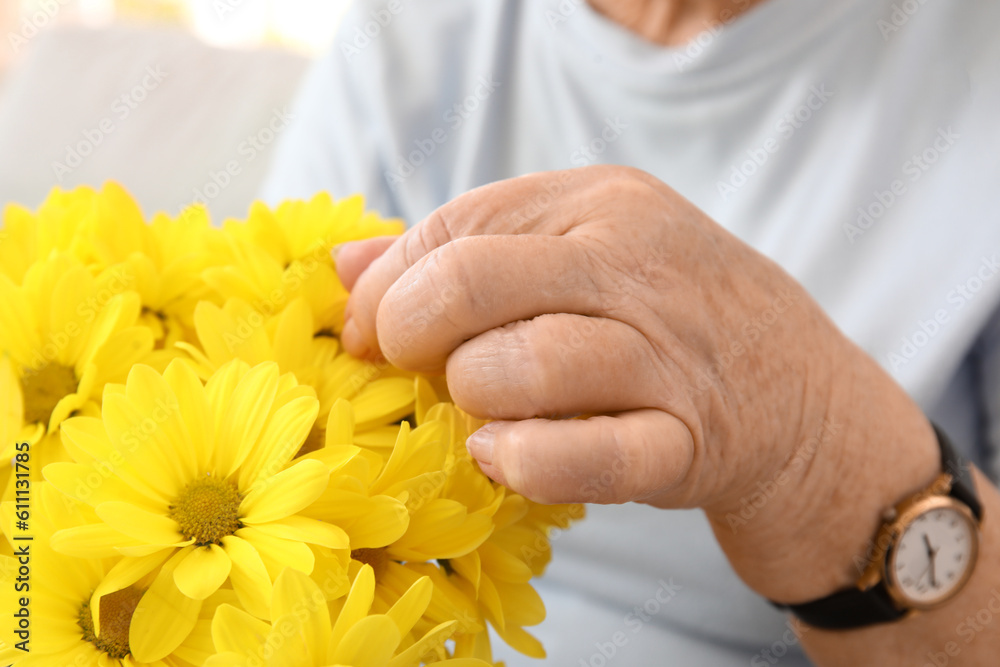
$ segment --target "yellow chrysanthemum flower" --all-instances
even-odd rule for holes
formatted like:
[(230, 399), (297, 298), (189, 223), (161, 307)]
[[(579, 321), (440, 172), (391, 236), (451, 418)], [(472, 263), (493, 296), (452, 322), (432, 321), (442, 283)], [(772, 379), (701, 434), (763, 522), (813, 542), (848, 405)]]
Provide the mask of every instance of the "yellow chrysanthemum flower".
[[(22, 667), (46, 667), (54, 665), (72, 665), (76, 667), (141, 667), (150, 663), (137, 660), (131, 651), (130, 642), (133, 614), (143, 596), (155, 597), (168, 581), (170, 570), (165, 568), (158, 576), (147, 575), (125, 589), (110, 593), (102, 598), (100, 632), (94, 630), (90, 607), (92, 595), (115, 565), (115, 559), (78, 559), (57, 553), (49, 547), (51, 537), (56, 530), (84, 524), (93, 518), (91, 509), (70, 501), (46, 484), (34, 485), (33, 539), (30, 543), (20, 542), (19, 546), (30, 545), (32, 576), (19, 575), (17, 560), (0, 556), (0, 607), (12, 611), (20, 608), (19, 597), (29, 597), (30, 626), (19, 635), (13, 622), (0, 625), (0, 639), (7, 649), (0, 649), (0, 664)], [(183, 642), (169, 655), (153, 664), (163, 667), (191, 667), (202, 664), (208, 655), (204, 647), (210, 644), (210, 624), (216, 608), (220, 603), (236, 601), (232, 591), (223, 591), (201, 607), (201, 614), (189, 628)], [(13, 515), (13, 502), (3, 505), (3, 521), (8, 524)]]
[[(234, 607), (224, 605), (218, 610), (212, 628), (218, 654), (208, 659), (204, 667), (287, 667), (418, 667), (422, 658), (443, 644), (454, 629), (455, 623), (445, 623), (418, 637), (411, 635), (413, 627), (430, 602), (433, 586), (428, 579), (418, 580), (385, 614), (370, 614), (376, 580), (370, 566), (364, 566), (358, 572), (347, 596), (328, 604), (323, 592), (312, 579), (293, 569), (283, 571), (275, 583), (271, 612), (272, 624), (265, 623)], [(441, 667), (490, 667), (489, 663), (474, 659), (446, 659), (424, 663)]]
[(4, 460), (11, 460), (15, 441), (32, 443), (35, 455), (32, 470), (38, 473), (47, 462), (65, 459), (57, 434), (58, 426), (73, 413), (95, 413), (105, 383), (123, 380), (133, 365), (146, 357), (154, 345), (149, 330), (137, 325), (140, 309), (138, 295), (125, 290), (120, 273), (110, 269), (94, 276), (78, 261), (65, 254), (53, 254), (48, 259), (32, 264), (19, 286), (6, 275), (0, 274), (0, 432), (3, 439), (0, 452)]
[(45, 478), (66, 494), (92, 506), (103, 522), (55, 534), (52, 545), (63, 553), (88, 557), (121, 553), (127, 557), (95, 593), (95, 628), (100, 595), (132, 585), (136, 578), (161, 566), (174, 568), (168, 604), (139, 603), (138, 638), (132, 649), (138, 658), (153, 662), (174, 650), (184, 636), (166, 631), (180, 616), (191, 623), (203, 601), (228, 581), (246, 610), (266, 618), (272, 579), (287, 566), (311, 573), (315, 559), (309, 544), (346, 550), (349, 536), (337, 527), (299, 514), (326, 490), (331, 468), (315, 458), (288, 465), (312, 426), (318, 406), (314, 393), (269, 362), (252, 368), (238, 360), (223, 366), (204, 386), (186, 361), (174, 360), (162, 375), (147, 366), (135, 365), (124, 386), (111, 385), (105, 393), (101, 418), (74, 418), (63, 424), (63, 439), (78, 463), (58, 463), (45, 468)]
[[(458, 621), (458, 634), (477, 634), (484, 631), (474, 598), (450, 582), (446, 573), (434, 564), (472, 552), (488, 538), (493, 529), (491, 515), (500, 505), (506, 491), (474, 469), (470, 459), (456, 464), (455, 454), (458, 450), (452, 436), (456, 431), (450, 420), (460, 417), (451, 405), (439, 404), (426, 411), (422, 402), (418, 406), (420, 426), (412, 430), (408, 421), (396, 427), (396, 443), (390, 448), (368, 447), (351, 462), (354, 480), (363, 480), (365, 491), (374, 497), (393, 497), (402, 502), (408, 519), (395, 536), (383, 531), (379, 536), (381, 542), (351, 540), (352, 558), (373, 567), (377, 582), (375, 607), (379, 612), (389, 608), (420, 577), (429, 577), (434, 583), (433, 599), (426, 616), (418, 625), (421, 631), (450, 620)], [(331, 410), (326, 431), (326, 448), (357, 441), (353, 426), (353, 409), (347, 401), (341, 400)], [(342, 489), (335, 477), (322, 497), (303, 512), (314, 518), (339, 522)], [(461, 476), (462, 484), (448, 484), (457, 466), (470, 474)], [(423, 388), (427, 382), (421, 378), (416, 384)]]
[(337, 276), (331, 250), (341, 243), (385, 235), (398, 235), (405, 229), (400, 221), (382, 219), (372, 213), (365, 214), (363, 197), (357, 196), (335, 202), (323, 192), (309, 201), (289, 201), (272, 210), (262, 203), (253, 204), (247, 222), (226, 221), (224, 243), (213, 247), (213, 253), (224, 260), (225, 266), (209, 269), (204, 273), (205, 280), (225, 298), (240, 298), (266, 317), (277, 313), (293, 299), (300, 296), (310, 305), (316, 330), (341, 331), (348, 294)]
[(314, 334), (313, 316), (304, 298), (295, 298), (276, 316), (266, 319), (241, 299), (229, 299), (222, 308), (204, 301), (196, 308), (194, 322), (201, 349), (188, 344), (179, 344), (197, 362), (201, 375), (206, 376), (235, 357), (254, 365), (268, 360), (276, 362), (282, 372), (292, 372), (300, 382), (315, 388), (320, 402), (319, 418), (306, 443), (305, 452), (323, 447), (325, 427), (331, 406), (343, 398), (352, 404), (356, 443), (380, 443), (389, 448), (395, 440), (397, 427), (386, 427), (413, 412), (415, 400), (414, 377), (387, 366), (357, 359), (341, 351), (338, 339), (328, 332)]
[[(584, 513), (581, 505), (541, 506), (492, 482), (480, 472), (463, 445), (468, 435), (483, 422), (470, 418), (452, 405), (441, 402), (430, 383), (422, 378), (417, 383), (416, 419), (420, 430), (433, 422), (444, 428), (445, 448), (434, 455), (425, 451), (416, 456), (421, 466), (395, 466), (414, 475), (413, 480), (396, 482), (408, 491), (407, 505), (412, 517), (405, 536), (376, 556), (388, 600), (399, 594), (402, 570), (414, 570), (414, 562), (437, 560), (442, 566), (447, 584), (424, 568), (423, 573), (434, 577), (443, 603), (448, 590), (447, 601), (472, 600), (472, 617), (488, 621), (509, 645), (527, 655), (540, 658), (546, 655), (540, 642), (522, 629), (542, 622), (546, 616), (542, 601), (529, 583), (533, 576), (541, 575), (550, 557), (549, 529), (555, 526), (565, 528)], [(483, 538), (467, 542), (450, 554), (432, 552), (446, 547), (446, 543), (432, 533), (448, 522), (439, 515), (431, 514), (425, 522), (420, 516), (449, 504), (463, 508), (469, 515), (489, 521), (480, 534)], [(484, 641), (472, 623), (456, 636), (456, 655), (478, 656), (476, 647)], [(460, 602), (446, 612), (469, 618), (469, 608)], [(421, 534), (422, 550), (415, 553), (409, 548), (408, 541)], [(393, 448), (391, 456), (402, 456)], [(367, 552), (362, 558), (372, 559)]]
[(8, 277), (14, 284), (20, 284), (28, 270), (35, 262), (48, 258), (52, 252), (65, 252), (82, 260), (86, 255), (86, 235), (81, 232), (83, 225), (93, 214), (97, 193), (91, 188), (81, 187), (68, 192), (55, 188), (35, 213), (17, 204), (8, 204), (4, 211), (0, 236), (0, 272)]
[(535, 658), (545, 658), (545, 652), (540, 642), (522, 628), (540, 624), (545, 618), (544, 604), (529, 582), (533, 576), (532, 567), (518, 554), (522, 545), (536, 542), (537, 534), (529, 527), (518, 524), (527, 515), (529, 502), (521, 496), (511, 494), (493, 516), (494, 532), (477, 550), (449, 561), (449, 565), (459, 576), (456, 582), (471, 597), (477, 600), (484, 615), (505, 642), (520, 652)]
[(194, 309), (200, 301), (218, 299), (202, 278), (202, 273), (214, 263), (214, 255), (208, 251), (209, 239), (221, 236), (222, 232), (211, 227), (207, 210), (201, 206), (191, 206), (175, 218), (160, 212), (147, 224), (137, 203), (120, 185), (110, 181), (102, 188), (95, 202), (96, 213), (90, 217), (86, 227), (89, 256), (100, 267), (117, 267), (126, 278), (128, 288), (137, 292), (142, 300), (144, 324), (153, 331), (158, 347), (170, 349), (176, 341), (186, 339), (192, 330)]
[[(550, 560), (550, 532), (583, 515), (579, 506), (541, 507), (487, 479), (468, 455), (464, 439), (481, 424), (449, 403), (443, 378), (429, 379), (344, 354), (338, 339), (348, 294), (337, 277), (331, 249), (342, 242), (402, 232), (402, 224), (364, 213), (360, 196), (336, 202), (324, 195), (272, 209), (256, 203), (246, 222), (228, 221), (222, 229), (211, 228), (205, 208), (192, 206), (175, 219), (159, 213), (148, 225), (133, 198), (113, 182), (100, 189), (55, 190), (35, 214), (16, 205), (6, 208), (0, 239), (0, 452), (10, 457), (15, 443), (30, 442), (36, 518), (44, 514), (35, 544), (47, 554), (36, 560), (35, 635), (46, 647), (27, 658), (11, 646), (15, 636), (0, 628), (0, 665), (94, 664), (103, 667), (235, 665), (492, 666), (488, 623), (510, 644), (528, 655), (545, 655), (537, 641), (523, 630), (544, 618), (544, 609), (530, 582)], [(0, 555), (0, 586), (9, 583), (14, 562)], [(0, 532), (10, 528), (12, 504), (0, 505)], [(321, 600), (309, 614), (294, 605), (305, 599)], [(10, 468), (0, 469), (0, 490), (9, 483)]]

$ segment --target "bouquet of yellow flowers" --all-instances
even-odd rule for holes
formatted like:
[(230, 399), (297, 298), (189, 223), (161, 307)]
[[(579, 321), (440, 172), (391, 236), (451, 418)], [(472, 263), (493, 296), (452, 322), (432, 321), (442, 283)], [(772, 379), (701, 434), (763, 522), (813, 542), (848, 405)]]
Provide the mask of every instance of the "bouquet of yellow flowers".
[(255, 203), (246, 219), (212, 227), (204, 207), (147, 219), (121, 186), (109, 184), (102, 189), (55, 190), (37, 211), (8, 205), (0, 232), (0, 447), (6, 464), (0, 468), (0, 607), (0, 665), (201, 666), (479, 667), (493, 664), (488, 629), (526, 655), (541, 657), (544, 649), (524, 628), (543, 621), (544, 607), (530, 583), (550, 561), (550, 533), (583, 516), (580, 505), (541, 506), (490, 481), (470, 458), (463, 443), (479, 423), (451, 404), (443, 381), (352, 358), (338, 344), (348, 295), (338, 278), (330, 249), (348, 241), (402, 232), (402, 224), (364, 212), (363, 199), (290, 201), (274, 209)]

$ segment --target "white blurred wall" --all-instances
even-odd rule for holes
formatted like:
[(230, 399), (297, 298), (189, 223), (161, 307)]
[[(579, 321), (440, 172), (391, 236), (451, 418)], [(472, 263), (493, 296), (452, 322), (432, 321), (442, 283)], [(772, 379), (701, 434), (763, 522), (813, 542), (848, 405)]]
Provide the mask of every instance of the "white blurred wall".
[(17, 58), (37, 33), (59, 23), (72, 22), (104, 27), (115, 20), (143, 21), (183, 25), (208, 44), (226, 47), (282, 46), (307, 55), (314, 55), (326, 49), (351, 0), (0, 0), (0, 35), (3, 39), (0, 49), (0, 67)]

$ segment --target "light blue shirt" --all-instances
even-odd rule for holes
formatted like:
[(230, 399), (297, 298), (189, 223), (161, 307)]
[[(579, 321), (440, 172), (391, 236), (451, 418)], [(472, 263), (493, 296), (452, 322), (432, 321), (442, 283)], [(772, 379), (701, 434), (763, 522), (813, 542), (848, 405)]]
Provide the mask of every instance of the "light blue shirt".
[[(265, 198), (307, 197), (321, 189), (342, 196), (362, 191), (373, 208), (415, 224), (439, 205), (476, 186), (525, 173), (600, 163), (626, 164), (646, 170), (669, 184), (745, 241), (777, 261), (807, 288), (845, 332), (884, 365), (976, 462), (996, 476), (1000, 423), (1000, 159), (1000, 41), (995, 39), (1000, 4), (965, 0), (771, 0), (677, 48), (657, 48), (602, 17), (581, 0), (397, 0), (365, 1), (352, 8), (332, 49), (308, 77), (266, 187)], [(555, 539), (555, 561), (539, 586), (549, 609), (549, 620), (533, 630), (546, 643), (552, 665), (807, 665), (782, 616), (743, 584), (730, 569), (701, 513), (630, 506), (591, 507), (589, 519)], [(533, 664), (497, 648), (509, 666)]]

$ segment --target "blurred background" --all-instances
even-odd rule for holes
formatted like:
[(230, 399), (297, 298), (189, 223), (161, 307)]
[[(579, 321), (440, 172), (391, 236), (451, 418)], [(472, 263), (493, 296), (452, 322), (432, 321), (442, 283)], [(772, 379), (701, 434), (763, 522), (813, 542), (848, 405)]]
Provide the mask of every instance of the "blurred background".
[[(38, 28), (57, 23), (74, 22), (92, 26), (106, 25), (116, 21), (147, 22), (176, 25), (189, 30), (207, 43), (230, 47), (249, 47), (271, 44), (283, 46), (307, 54), (314, 54), (325, 48), (350, 0), (0, 0), (0, 27), (4, 35), (17, 28), (17, 22), (24, 20)], [(10, 49), (3, 55), (11, 57)]]
[(13, 201), (36, 207), (54, 186), (68, 188), (81, 184), (98, 186), (107, 179), (119, 180), (136, 195), (148, 214), (156, 210), (175, 212), (191, 200), (207, 203), (216, 218), (243, 215), (258, 190), (273, 149), (291, 118), (291, 104), (295, 90), (310, 61), (329, 49), (351, 0), (0, 0), (0, 205)]

